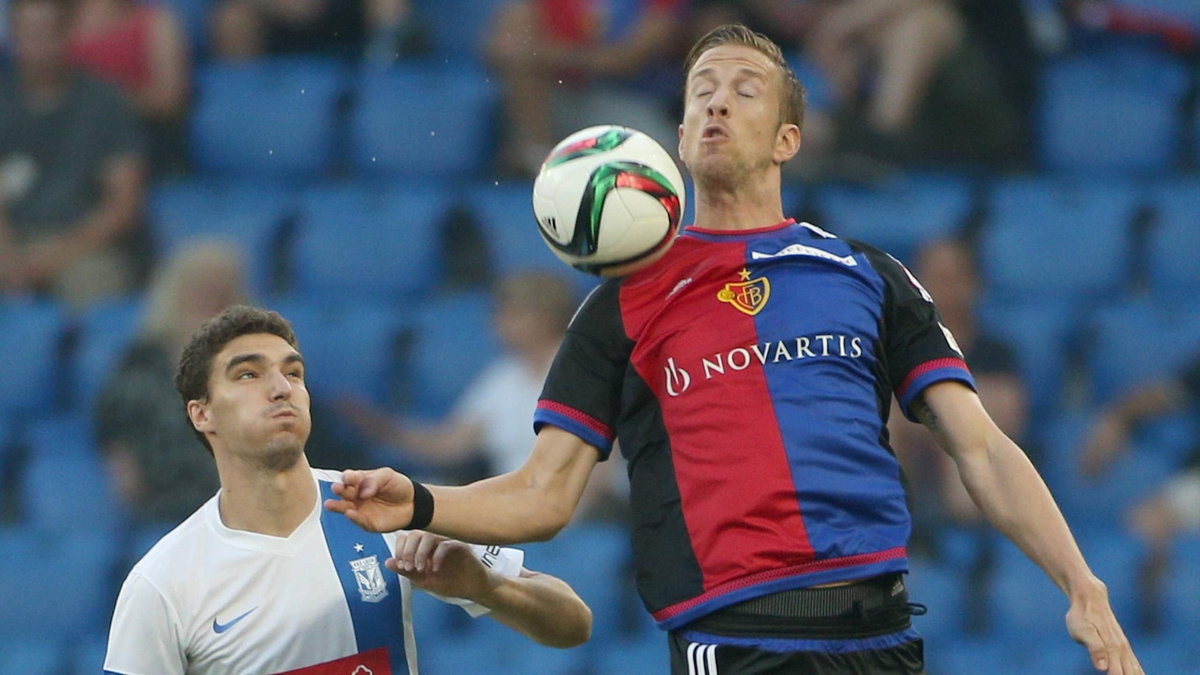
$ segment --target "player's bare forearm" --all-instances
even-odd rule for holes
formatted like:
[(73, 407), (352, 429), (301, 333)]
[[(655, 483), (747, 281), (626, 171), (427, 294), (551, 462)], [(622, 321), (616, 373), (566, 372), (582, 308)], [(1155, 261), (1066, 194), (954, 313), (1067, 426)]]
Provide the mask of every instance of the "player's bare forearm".
[(553, 427), (545, 427), (539, 434), (530, 457), (524, 465), (515, 471), (460, 487), (431, 487), (435, 504), (434, 517), (427, 530), (466, 541), (502, 545), (550, 539), (569, 522), (598, 457), (596, 450), (572, 434)]
[[(597, 450), (572, 434), (553, 427), (545, 427), (539, 434), (530, 458), (518, 470), (461, 487), (427, 486), (433, 497), (432, 522), (417, 524), (428, 531), (466, 541), (501, 545), (549, 539), (569, 522), (598, 457)], [(413, 518), (414, 487), (410, 478), (386, 468), (369, 471), (345, 471), (342, 483), (333, 486), (337, 498), (324, 502), (328, 510), (343, 514), (364, 529), (381, 533), (408, 528)]]
[(555, 577), (523, 569), (519, 578), (506, 578), (485, 595), (474, 599), (478, 603), (491, 609), (491, 617), (543, 645), (560, 648), (567, 648), (580, 645), (589, 639), (592, 627), (592, 615), (590, 609), (566, 583)]

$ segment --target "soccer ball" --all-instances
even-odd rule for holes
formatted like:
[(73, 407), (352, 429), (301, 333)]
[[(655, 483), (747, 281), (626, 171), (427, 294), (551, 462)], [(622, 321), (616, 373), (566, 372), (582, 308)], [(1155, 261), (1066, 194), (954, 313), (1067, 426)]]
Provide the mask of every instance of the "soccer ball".
[(672, 157), (654, 140), (638, 130), (620, 126), (607, 125), (585, 128), (567, 137), (548, 154), (533, 187), (533, 209), (542, 238), (558, 258), (582, 271), (603, 276), (620, 276), (648, 264), (667, 250), (677, 234), (684, 207), (684, 182)]

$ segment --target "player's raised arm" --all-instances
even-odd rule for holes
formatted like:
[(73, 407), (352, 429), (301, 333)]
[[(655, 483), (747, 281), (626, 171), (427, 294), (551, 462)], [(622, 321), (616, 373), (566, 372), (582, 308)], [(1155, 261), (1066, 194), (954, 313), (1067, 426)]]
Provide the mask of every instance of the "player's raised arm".
[(1143, 672), (1110, 606), (1106, 587), (1089, 569), (1062, 515), (1045, 484), (1022, 450), (995, 425), (974, 392), (957, 382), (940, 382), (928, 387), (913, 404), (913, 411), (955, 461), (964, 484), (972, 498), (993, 525), (1020, 547), (1068, 597), (1071, 604), (1065, 620), (1071, 637), (1087, 647), (1095, 668), (1114, 674), (1131, 675)]
[(550, 539), (569, 522), (592, 470), (599, 458), (599, 451), (575, 435), (552, 426), (544, 426), (538, 435), (529, 459), (518, 470), (460, 487), (424, 486), (390, 469), (345, 472), (342, 484), (333, 486), (339, 499), (326, 500), (325, 508), (345, 515), (362, 528), (379, 532), (419, 528), (463, 540), (487, 544), (507, 544)]
[[(475, 604), (474, 616), (485, 611), (492, 618), (546, 646), (566, 648), (580, 645), (590, 637), (592, 624), (591, 610), (566, 583), (556, 577), (531, 571), (521, 566), (520, 551), (495, 547), (476, 547), (427, 532), (416, 531), (398, 535), (395, 556), (386, 562), (387, 567), (410, 579), (414, 586), (445, 598), (460, 598)], [(504, 558), (505, 553), (516, 557)]]

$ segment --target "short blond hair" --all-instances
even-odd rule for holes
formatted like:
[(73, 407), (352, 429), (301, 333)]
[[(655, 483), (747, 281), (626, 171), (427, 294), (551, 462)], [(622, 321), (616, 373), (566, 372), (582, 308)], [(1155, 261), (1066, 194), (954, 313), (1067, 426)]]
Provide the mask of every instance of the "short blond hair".
[(709, 50), (720, 46), (729, 45), (750, 47), (765, 55), (777, 68), (781, 78), (782, 88), (780, 106), (780, 124), (793, 124), (802, 129), (806, 105), (806, 90), (785, 58), (779, 46), (769, 38), (741, 24), (726, 24), (715, 28), (699, 39), (690, 50), (684, 64), (684, 72), (685, 80), (702, 54)]

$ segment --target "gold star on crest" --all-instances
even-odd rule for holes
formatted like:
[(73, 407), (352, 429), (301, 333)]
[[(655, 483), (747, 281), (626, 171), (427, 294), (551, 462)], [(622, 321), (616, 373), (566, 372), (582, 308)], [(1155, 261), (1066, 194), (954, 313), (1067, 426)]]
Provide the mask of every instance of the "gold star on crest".
[(740, 279), (744, 281), (749, 279), (751, 275), (748, 269), (742, 268), (739, 273)]

